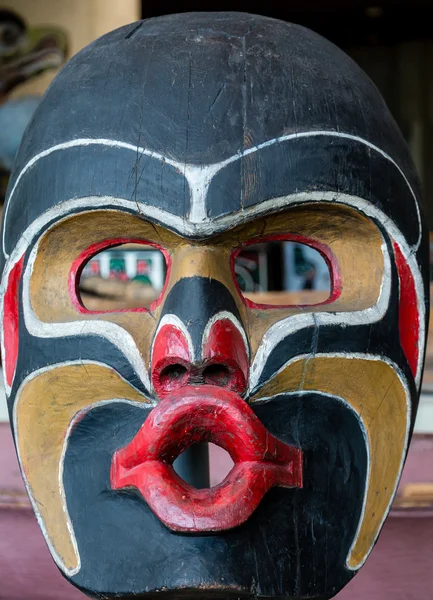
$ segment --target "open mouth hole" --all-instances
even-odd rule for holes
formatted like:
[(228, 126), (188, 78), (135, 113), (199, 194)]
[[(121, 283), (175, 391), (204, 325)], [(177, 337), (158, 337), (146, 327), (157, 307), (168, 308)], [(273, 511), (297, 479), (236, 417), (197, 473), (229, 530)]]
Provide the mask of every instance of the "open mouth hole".
[(197, 489), (208, 489), (219, 485), (225, 478), (231, 470), (234, 464), (230, 455), (226, 450), (212, 443), (199, 443), (192, 446), (180, 454), (174, 462), (173, 467), (176, 473), (188, 484)]

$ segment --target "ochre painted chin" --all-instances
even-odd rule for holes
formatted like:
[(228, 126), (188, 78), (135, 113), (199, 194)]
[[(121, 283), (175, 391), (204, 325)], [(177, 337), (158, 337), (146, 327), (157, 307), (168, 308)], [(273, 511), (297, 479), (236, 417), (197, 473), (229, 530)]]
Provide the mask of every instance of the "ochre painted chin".
[[(246, 402), (237, 393), (210, 385), (186, 386), (167, 396), (153, 409), (136, 435), (127, 446), (114, 454), (111, 471), (111, 484), (114, 489), (134, 487), (138, 489), (156, 516), (171, 530), (183, 532), (223, 531), (242, 524), (250, 517), (267, 491), (273, 487), (302, 487), (302, 451), (279, 440), (269, 433)], [(188, 447), (200, 442), (213, 442), (229, 453), (235, 465), (221, 484), (210, 489), (196, 489), (186, 483), (173, 471), (172, 462)]]
[(66, 572), (77, 572), (80, 562), (72, 527), (69, 518), (62, 482), (63, 458), (64, 449), (70, 425), (77, 414), (96, 403), (117, 398), (130, 400), (139, 403), (149, 403), (147, 399), (112, 369), (98, 364), (81, 362), (76, 364), (54, 366), (31, 375), (22, 385), (17, 394), (14, 409), (14, 428), (18, 453), (22, 470), (33, 505), (52, 548), (54, 557), (59, 567)]
[(252, 402), (285, 392), (314, 391), (336, 396), (348, 404), (356, 413), (365, 432), (369, 459), (369, 463), (362, 515), (355, 538), (346, 561), (348, 568), (356, 570), (364, 563), (377, 538), (397, 487), (407, 446), (410, 421), (410, 398), (402, 377), (396, 373), (400, 371), (395, 365), (391, 366), (378, 357), (366, 358), (341, 355), (335, 356), (319, 355), (315, 354), (296, 358), (262, 387), (259, 392), (252, 398)]

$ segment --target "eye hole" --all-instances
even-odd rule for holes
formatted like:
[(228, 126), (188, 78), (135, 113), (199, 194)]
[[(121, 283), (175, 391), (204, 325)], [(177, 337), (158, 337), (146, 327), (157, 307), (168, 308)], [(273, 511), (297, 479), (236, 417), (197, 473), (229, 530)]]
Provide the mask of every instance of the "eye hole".
[(141, 242), (116, 243), (117, 241), (103, 242), (102, 248), (91, 247), (82, 254), (74, 264), (71, 274), (76, 283), (77, 309), (96, 312), (133, 310), (138, 309), (150, 309), (157, 303), (165, 284), (167, 272), (166, 256), (162, 250), (152, 245)]
[(246, 243), (236, 250), (233, 256), (233, 267), (237, 285), (242, 296), (248, 304), (261, 308), (276, 306), (282, 307), (296, 305), (308, 306), (332, 302), (339, 296), (338, 273), (335, 261), (329, 249), (313, 242), (307, 244), (296, 240), (267, 239), (259, 243)]

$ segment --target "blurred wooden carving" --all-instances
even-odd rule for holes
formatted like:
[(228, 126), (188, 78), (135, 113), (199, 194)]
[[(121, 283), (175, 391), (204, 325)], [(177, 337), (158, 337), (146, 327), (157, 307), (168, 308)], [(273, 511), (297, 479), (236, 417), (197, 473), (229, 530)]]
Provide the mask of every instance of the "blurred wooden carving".
[(90, 310), (119, 310), (129, 308), (149, 308), (159, 295), (160, 291), (155, 290), (152, 286), (147, 285), (134, 281), (124, 281), (109, 279), (104, 279), (100, 277), (91, 277), (89, 278), (83, 278), (80, 283), (80, 294), (83, 304)]
[(48, 70), (59, 68), (66, 61), (67, 45), (67, 37), (65, 32), (58, 27), (29, 27), (21, 16), (9, 10), (0, 9), (0, 130), (2, 134), (0, 138), (0, 202), (3, 203), (6, 190), (7, 176), (18, 148), (25, 129), (40, 101), (40, 97), (36, 95), (8, 99), (9, 94), (18, 86), (38, 76)]
[(59, 27), (28, 27), (22, 17), (9, 10), (0, 9), (0, 101), (6, 97), (16, 86), (42, 73), (47, 70), (60, 67), (66, 58), (67, 44), (66, 34)]

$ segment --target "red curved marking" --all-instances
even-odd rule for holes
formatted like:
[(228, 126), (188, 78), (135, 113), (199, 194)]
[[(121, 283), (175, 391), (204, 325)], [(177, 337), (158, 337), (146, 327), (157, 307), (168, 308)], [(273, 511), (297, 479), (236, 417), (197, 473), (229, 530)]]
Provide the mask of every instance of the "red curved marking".
[(248, 378), (249, 364), (247, 351), (242, 334), (233, 322), (226, 318), (223, 318), (218, 320), (213, 324), (205, 341), (203, 349), (203, 359), (209, 362), (206, 364), (222, 365), (228, 371), (228, 375), (222, 374), (223, 380), (219, 382), (217, 373), (215, 381), (207, 383), (218, 384), (240, 394), (244, 393), (246, 389)]
[(337, 259), (329, 247), (314, 239), (295, 234), (283, 234), (279, 235), (269, 236), (249, 240), (241, 244), (231, 255), (231, 269), (235, 286), (243, 302), (251, 308), (264, 310), (278, 308), (286, 308), (294, 305), (271, 305), (255, 303), (244, 296), (238, 284), (235, 272), (235, 260), (245, 247), (259, 243), (274, 241), (290, 241), (300, 243), (311, 247), (319, 252), (324, 259), (329, 269), (331, 282), (331, 289), (329, 297), (326, 300), (316, 304), (306, 305), (301, 305), (301, 307), (306, 306), (320, 306), (332, 303), (340, 297), (342, 289), (341, 276)]
[(393, 244), (400, 285), (399, 318), (399, 328), (401, 345), (407, 359), (412, 372), (414, 376), (416, 375), (419, 356), (419, 314), (417, 304), (417, 295), (413, 275), (407, 262), (402, 253), (398, 244), (394, 240)]
[(5, 378), (8, 385), (12, 387), (12, 384), (15, 372), (18, 354), (18, 324), (19, 320), (18, 299), (19, 285), (22, 274), (24, 262), (24, 254), (15, 264), (9, 274), (8, 283), (4, 296), (3, 334), (4, 336), (4, 357)]
[[(152, 411), (137, 434), (127, 446), (114, 454), (111, 469), (111, 485), (113, 489), (136, 487), (156, 515), (169, 529), (186, 532), (221, 531), (235, 527), (246, 521), (257, 507), (266, 492), (273, 487), (302, 487), (303, 455), (299, 448), (283, 443), (268, 432), (247, 403), (234, 393), (214, 386), (186, 387), (161, 401)], [(206, 441), (214, 443), (229, 452), (234, 462), (232, 470), (220, 484), (210, 489), (197, 489), (184, 482), (174, 471), (171, 464), (179, 454), (193, 444)]]
[[(172, 324), (167, 323), (161, 327), (157, 333), (152, 348), (151, 373), (152, 384), (159, 397), (163, 397), (167, 394), (187, 383), (189, 376), (191, 357), (187, 340), (184, 334), (179, 328)], [(164, 372), (170, 365), (177, 365), (184, 368), (184, 373), (180, 371), (165, 375)]]
[[(169, 278), (171, 267), (171, 258), (166, 249), (159, 245), (142, 239), (124, 237), (105, 240), (92, 244), (85, 250), (73, 262), (69, 273), (68, 282), (69, 294), (72, 302), (76, 310), (83, 314), (96, 314), (126, 312), (146, 312), (153, 311), (160, 303), (164, 295)], [(151, 305), (149, 309), (145, 308), (124, 309), (103, 311), (87, 310), (81, 301), (78, 288), (81, 274), (84, 267), (91, 258), (103, 250), (127, 243), (135, 243), (156, 248), (162, 253), (165, 259), (167, 269), (165, 281), (163, 288), (159, 296)]]

